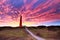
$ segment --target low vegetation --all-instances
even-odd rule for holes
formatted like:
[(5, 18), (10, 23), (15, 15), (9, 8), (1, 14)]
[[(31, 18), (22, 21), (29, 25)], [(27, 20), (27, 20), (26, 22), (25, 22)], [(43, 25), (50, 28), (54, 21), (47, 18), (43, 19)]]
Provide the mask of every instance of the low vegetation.
[[(3, 27), (1, 28), (0, 29), (0, 40), (6, 40), (4, 39), (9, 40), (20, 40), (18, 39), (23, 40), (36, 40), (24, 30), (26, 29), (24, 28), (15, 27), (17, 28), (6, 27)], [(38, 36), (46, 39), (47, 40), (60, 40), (60, 27), (58, 26), (51, 26), (47, 27), (43, 26), (39, 26), (37, 27), (32, 27), (28, 28), (31, 32)]]

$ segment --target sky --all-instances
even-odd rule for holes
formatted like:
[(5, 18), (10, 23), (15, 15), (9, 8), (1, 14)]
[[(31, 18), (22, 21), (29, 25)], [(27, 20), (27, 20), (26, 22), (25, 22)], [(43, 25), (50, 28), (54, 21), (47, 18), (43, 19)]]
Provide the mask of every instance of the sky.
[(23, 25), (28, 26), (32, 26), (45, 25), (60, 25), (60, 0), (0, 0), (0, 26), (10, 26), (14, 27), (19, 26), (20, 15), (22, 15), (22, 17)]

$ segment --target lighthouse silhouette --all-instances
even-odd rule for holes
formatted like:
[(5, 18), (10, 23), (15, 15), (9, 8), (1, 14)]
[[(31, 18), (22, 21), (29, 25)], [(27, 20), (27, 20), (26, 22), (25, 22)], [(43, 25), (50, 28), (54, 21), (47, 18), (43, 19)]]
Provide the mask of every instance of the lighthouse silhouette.
[(20, 20), (19, 25), (20, 29), (22, 26), (22, 15), (20, 15)]

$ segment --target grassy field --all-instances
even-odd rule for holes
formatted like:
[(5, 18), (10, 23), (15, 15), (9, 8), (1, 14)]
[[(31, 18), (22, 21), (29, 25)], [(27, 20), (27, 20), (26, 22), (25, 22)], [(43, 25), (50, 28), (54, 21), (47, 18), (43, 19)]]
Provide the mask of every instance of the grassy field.
[[(35, 39), (25, 31), (25, 28), (0, 28), (0, 40), (37, 40)], [(60, 28), (40, 28), (36, 27), (38, 28), (28, 28), (31, 32), (38, 36), (46, 39), (47, 40), (60, 40)]]
[(46, 39), (47, 40), (60, 40), (60, 28), (50, 28), (52, 29), (48, 28), (29, 28), (30, 32), (31, 31), (36, 35)]
[(28, 34), (25, 30), (24, 28), (0, 28), (0, 40), (36, 40)]

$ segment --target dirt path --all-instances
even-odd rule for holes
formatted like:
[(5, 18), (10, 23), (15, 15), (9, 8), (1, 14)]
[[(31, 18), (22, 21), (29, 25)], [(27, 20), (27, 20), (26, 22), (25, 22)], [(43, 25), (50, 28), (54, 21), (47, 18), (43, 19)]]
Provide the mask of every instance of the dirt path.
[(25, 28), (26, 31), (33, 37), (37, 40), (46, 40), (42, 38), (35, 35), (30, 31), (27, 29), (29, 28)]

